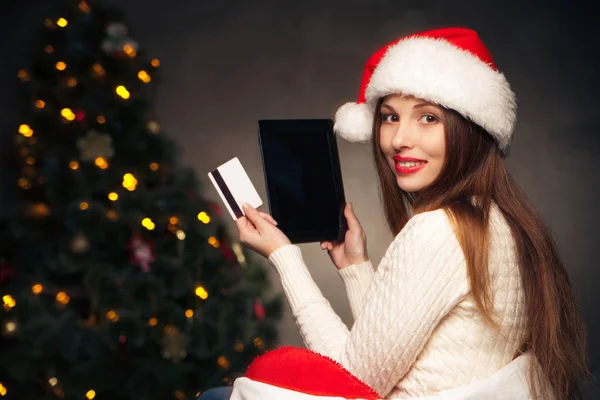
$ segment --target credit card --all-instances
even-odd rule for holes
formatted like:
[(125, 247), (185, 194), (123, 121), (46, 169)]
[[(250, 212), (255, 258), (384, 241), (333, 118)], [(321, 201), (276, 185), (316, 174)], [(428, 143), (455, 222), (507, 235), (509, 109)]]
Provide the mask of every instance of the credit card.
[(208, 175), (233, 219), (236, 220), (246, 214), (242, 211), (242, 206), (245, 202), (249, 204), (256, 209), (263, 204), (263, 202), (238, 158), (235, 157), (208, 173)]

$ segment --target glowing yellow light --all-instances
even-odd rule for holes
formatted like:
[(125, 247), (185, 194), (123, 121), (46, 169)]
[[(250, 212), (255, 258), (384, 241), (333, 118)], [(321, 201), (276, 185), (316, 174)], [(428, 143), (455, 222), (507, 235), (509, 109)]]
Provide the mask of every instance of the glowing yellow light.
[(186, 237), (186, 235), (184, 231), (182, 230), (178, 230), (176, 233), (177, 238), (180, 240), (184, 240)]
[(91, 11), (89, 6), (86, 1), (80, 1), (78, 5), (79, 9), (83, 12), (85, 13), (89, 13)]
[(16, 302), (14, 298), (10, 295), (4, 295), (3, 297), (4, 307), (6, 310), (10, 310), (12, 308), (16, 306)]
[(29, 189), (31, 186), (29, 180), (25, 178), (19, 178), (17, 184), (18, 182), (18, 186), (23, 189)]
[(157, 58), (151, 60), (151, 65), (156, 68), (160, 66), (160, 62)]
[(106, 214), (107, 218), (114, 221), (115, 220), (118, 218), (118, 214), (113, 210), (108, 210)]
[(26, 164), (31, 165), (33, 165), (35, 163), (35, 159), (32, 157), (30, 156), (25, 159)]
[(95, 160), (95, 165), (101, 169), (105, 170), (106, 169), (110, 166), (109, 165), (107, 161), (102, 157), (97, 157)]
[(70, 298), (63, 290), (56, 295), (56, 301), (64, 305), (68, 304), (70, 300)]
[(177, 400), (183, 400), (185, 399), (185, 395), (183, 391), (177, 390), (174, 394)]
[(1, 396), (5, 396), (7, 394), (7, 390), (3, 384), (1, 382), (0, 384), (0, 394)]
[(99, 124), (104, 124), (106, 122), (106, 118), (102, 115), (99, 115), (96, 119)]
[(234, 347), (235, 350), (239, 352), (243, 351), (244, 350), (244, 346), (242, 342), (241, 341), (237, 341)]
[(264, 343), (262, 339), (257, 337), (257, 338), (254, 339), (254, 344), (257, 348), (261, 349), (262, 347), (263, 349)]
[(209, 237), (208, 242), (210, 245), (216, 248), (218, 248), (220, 244), (218, 240), (214, 236), (210, 236), (212, 237)]
[(122, 186), (126, 189), (130, 191), (134, 191), (136, 188), (138, 182), (136, 178), (130, 173), (126, 173), (123, 177), (123, 181)]
[(12, 321), (8, 321), (5, 325), (5, 331), (8, 333), (12, 333), (17, 329), (17, 325), (16, 323)]
[(50, 214), (50, 210), (48, 206), (46, 204), (42, 203), (37, 203), (31, 207), (32, 213), (37, 216), (46, 216)]
[(189, 309), (187, 311), (186, 309), (185, 316), (188, 318), (192, 318), (194, 314), (193, 310)]
[(208, 292), (201, 286), (197, 286), (195, 290), (195, 294), (202, 299), (205, 300), (208, 298)]
[(63, 18), (59, 18), (56, 23), (59, 27), (63, 28), (67, 26), (68, 25), (68, 21), (67, 20)]
[(150, 76), (145, 70), (142, 70), (138, 72), (138, 78), (144, 83), (148, 83), (151, 81), (151, 77)]
[(94, 390), (89, 390), (86, 394), (86, 398), (89, 400), (91, 400), (95, 398), (96, 394)]
[(149, 218), (147, 217), (142, 220), (142, 226), (149, 230), (154, 230), (155, 228), (155, 223)]
[(112, 192), (108, 194), (108, 196), (109, 200), (114, 201), (118, 200), (119, 197), (117, 193), (116, 192)]
[(158, 171), (159, 167), (159, 164), (155, 162), (151, 163), (150, 162), (149, 168), (153, 171)]
[(119, 320), (119, 316), (118, 315), (115, 311), (111, 310), (107, 312), (107, 318), (113, 322), (117, 322)]
[(49, 45), (46, 45), (44, 49), (45, 52), (49, 54), (53, 52), (54, 50), (53, 46)]
[(61, 115), (68, 121), (73, 121), (75, 118), (76, 117), (72, 110), (68, 108), (65, 108), (61, 110)]
[(169, 220), (170, 224), (173, 224), (174, 225), (178, 223), (179, 222), (178, 217), (175, 216), (171, 216)]
[(202, 223), (207, 224), (209, 223), (211, 219), (210, 218), (206, 212), (203, 211), (199, 213), (197, 217), (199, 221), (204, 222)]
[(156, 326), (158, 322), (156, 318), (152, 317), (153, 318), (150, 318), (148, 322), (149, 326)]
[(43, 109), (45, 106), (45, 102), (41, 100), (36, 100), (35, 105), (35, 107), (39, 109)]
[(49, 384), (54, 387), (55, 386), (58, 384), (58, 379), (55, 377), (51, 377), (48, 381)]
[(223, 368), (228, 368), (230, 364), (229, 360), (224, 356), (220, 356), (217, 361), (218, 365)]
[(32, 287), (32, 292), (35, 294), (40, 294), (42, 292), (43, 288), (44, 287), (40, 284), (34, 284)]
[(57, 70), (61, 71), (65, 70), (67, 66), (65, 62), (60, 61), (56, 63), (55, 66)]
[(28, 72), (24, 69), (20, 69), (17, 74), (18, 78), (25, 82), (30, 80), (30, 77)]
[(89, 207), (89, 203), (88, 203), (84, 201), (79, 204), (79, 208), (82, 210), (87, 210)]
[(135, 57), (136, 53), (135, 49), (130, 45), (129, 44), (125, 44), (123, 47), (123, 51), (129, 56), (131, 57)]
[(67, 79), (67, 85), (70, 87), (74, 87), (76, 86), (78, 82), (76, 78), (72, 77), (71, 77)]
[(71, 161), (69, 164), (70, 169), (75, 170), (77, 170), (79, 167), (79, 163), (76, 161)]
[(101, 64), (97, 63), (95, 63), (92, 67), (93, 72), (97, 75), (99, 76), (103, 76), (105, 75), (105, 71)]
[(130, 98), (130, 94), (128, 90), (122, 85), (119, 85), (116, 89), (116, 93), (121, 97), (124, 99), (128, 99)]
[(27, 124), (21, 124), (18, 131), (21, 135), (28, 138), (32, 136), (34, 132)]

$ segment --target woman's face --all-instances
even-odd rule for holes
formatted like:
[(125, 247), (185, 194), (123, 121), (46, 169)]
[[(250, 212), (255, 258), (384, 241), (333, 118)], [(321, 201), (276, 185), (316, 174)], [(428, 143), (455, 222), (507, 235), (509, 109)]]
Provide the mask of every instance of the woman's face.
[(378, 116), (381, 120), (379, 144), (388, 163), (396, 178), (398, 186), (406, 192), (416, 192), (429, 186), (440, 174), (445, 158), (446, 149), (445, 128), (442, 122), (444, 115), (439, 107), (420, 99), (395, 95), (390, 95), (385, 97)]

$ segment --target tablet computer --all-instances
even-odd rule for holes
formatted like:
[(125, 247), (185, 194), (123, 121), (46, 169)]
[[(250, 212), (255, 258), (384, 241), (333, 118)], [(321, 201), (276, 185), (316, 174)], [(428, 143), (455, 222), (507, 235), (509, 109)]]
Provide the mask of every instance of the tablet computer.
[(333, 130), (333, 122), (329, 119), (284, 119), (279, 120), (260, 120), (257, 126), (270, 213), (278, 223), (278, 227), (286, 234), (292, 243), (343, 240), (347, 229), (347, 222), (342, 212), (346, 204), (336, 139)]

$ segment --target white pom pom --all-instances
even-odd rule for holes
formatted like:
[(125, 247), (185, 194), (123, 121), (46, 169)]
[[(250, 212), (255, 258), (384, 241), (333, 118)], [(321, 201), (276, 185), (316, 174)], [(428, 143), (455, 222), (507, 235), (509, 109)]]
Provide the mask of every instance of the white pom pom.
[(349, 102), (340, 107), (336, 113), (335, 118), (334, 130), (337, 135), (350, 142), (361, 142), (365, 143), (370, 141), (372, 136), (373, 122), (373, 112), (369, 106), (365, 103), (359, 103)]

